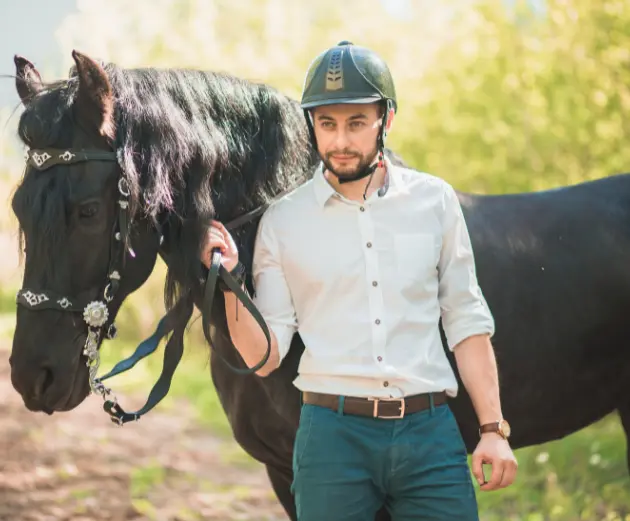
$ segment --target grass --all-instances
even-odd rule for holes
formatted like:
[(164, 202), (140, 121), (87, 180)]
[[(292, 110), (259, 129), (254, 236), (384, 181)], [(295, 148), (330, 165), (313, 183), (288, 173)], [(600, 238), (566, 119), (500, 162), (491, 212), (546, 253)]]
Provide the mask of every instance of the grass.
[(155, 463), (139, 467), (133, 470), (130, 476), (130, 493), (133, 498), (139, 498), (146, 495), (154, 487), (163, 483), (166, 478), (166, 472), (162, 465)]

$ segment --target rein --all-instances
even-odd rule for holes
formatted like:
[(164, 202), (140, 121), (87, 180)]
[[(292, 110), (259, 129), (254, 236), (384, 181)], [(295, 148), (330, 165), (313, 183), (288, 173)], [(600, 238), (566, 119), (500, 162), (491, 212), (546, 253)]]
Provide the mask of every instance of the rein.
[[(186, 299), (181, 299), (159, 322), (154, 333), (138, 345), (134, 353), (114, 366), (110, 372), (100, 377), (96, 376), (100, 365), (99, 342), (101, 338), (114, 339), (117, 333), (113, 315), (108, 307), (118, 291), (125, 265), (126, 251), (134, 258), (135, 254), (129, 243), (129, 184), (121, 167), (122, 174), (118, 181), (118, 213), (111, 236), (110, 256), (107, 280), (101, 292), (102, 298), (98, 300), (84, 300), (57, 294), (51, 291), (32, 288), (21, 288), (17, 294), (17, 304), (34, 311), (51, 309), (72, 312), (81, 312), (88, 327), (88, 333), (83, 351), (89, 371), (89, 381), (91, 392), (100, 395), (104, 401), (103, 407), (113, 422), (122, 425), (133, 420), (137, 420), (156, 406), (168, 393), (173, 375), (183, 355), (183, 336), (186, 323), (177, 323), (176, 317), (181, 313), (191, 314), (193, 304)], [(144, 406), (135, 412), (125, 412), (112, 392), (102, 381), (124, 372), (134, 367), (138, 361), (155, 352), (161, 340), (170, 333), (173, 333), (165, 348), (162, 372), (154, 385)], [(231, 370), (238, 374), (248, 375), (257, 372), (267, 361), (271, 352), (271, 337), (264, 319), (248, 295), (221, 263), (221, 253), (215, 249), (205, 282), (202, 310), (203, 321), (208, 321), (212, 309), (217, 283), (220, 278), (242, 303), (261, 327), (267, 340), (267, 349), (261, 361), (252, 368), (244, 369), (233, 367), (215, 348), (215, 351)], [(92, 149), (83, 150), (46, 148), (27, 150), (27, 164), (41, 172), (57, 165), (65, 165), (88, 161), (108, 161), (119, 162), (115, 152)], [(225, 228), (233, 229), (249, 222), (263, 213), (272, 202), (259, 207), (227, 223)], [(286, 191), (277, 196), (274, 200), (286, 195)], [(158, 225), (161, 244), (163, 238)]]

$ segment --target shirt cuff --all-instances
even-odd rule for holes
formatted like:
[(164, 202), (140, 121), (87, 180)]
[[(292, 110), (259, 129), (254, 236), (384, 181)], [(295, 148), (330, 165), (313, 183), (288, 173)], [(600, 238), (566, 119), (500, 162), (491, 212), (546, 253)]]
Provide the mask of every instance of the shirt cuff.
[(268, 328), (272, 331), (276, 338), (278, 347), (279, 363), (280, 364), (287, 354), (289, 350), (294, 335), (296, 331), (294, 327), (278, 323), (274, 324), (267, 322)]
[(448, 346), (451, 351), (462, 341), (471, 336), (483, 334), (488, 334), (491, 338), (495, 332), (495, 325), (494, 320), (485, 307), (481, 304), (473, 310), (467, 310), (456, 317), (449, 317), (449, 319), (443, 319), (443, 327), (447, 340)]

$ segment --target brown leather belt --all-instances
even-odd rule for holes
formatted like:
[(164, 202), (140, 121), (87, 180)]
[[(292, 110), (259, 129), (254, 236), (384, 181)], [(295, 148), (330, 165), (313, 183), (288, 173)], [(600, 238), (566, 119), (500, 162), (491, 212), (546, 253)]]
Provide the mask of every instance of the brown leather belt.
[[(430, 396), (433, 395), (434, 406), (442, 405), (448, 401), (445, 391), (437, 393), (428, 393), (415, 395), (404, 398), (373, 398), (345, 397), (343, 410), (344, 414), (348, 414), (385, 419), (395, 419), (430, 408)], [(302, 392), (303, 402), (328, 408), (337, 411), (339, 406), (339, 396), (337, 395), (309, 392)]]

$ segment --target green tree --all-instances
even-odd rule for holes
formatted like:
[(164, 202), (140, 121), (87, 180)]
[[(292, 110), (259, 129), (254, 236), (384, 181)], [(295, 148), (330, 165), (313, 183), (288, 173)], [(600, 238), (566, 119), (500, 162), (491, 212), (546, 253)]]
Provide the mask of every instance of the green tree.
[(620, 0), (550, 0), (544, 16), (531, 12), (524, 1), (517, 4), (515, 10), (500, 9), (496, 1), (479, 2), (459, 11), (452, 20), (450, 41), (445, 41), (417, 85), (414, 106), (404, 117), (404, 128), (414, 128), (415, 132), (403, 132), (398, 142), (404, 155), (420, 167), (449, 179), (459, 188), (482, 192), (524, 191), (562, 185), (613, 174), (629, 169), (630, 151), (625, 144), (629, 131), (627, 114), (630, 103), (630, 4)]

